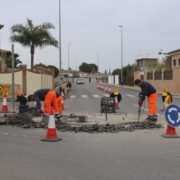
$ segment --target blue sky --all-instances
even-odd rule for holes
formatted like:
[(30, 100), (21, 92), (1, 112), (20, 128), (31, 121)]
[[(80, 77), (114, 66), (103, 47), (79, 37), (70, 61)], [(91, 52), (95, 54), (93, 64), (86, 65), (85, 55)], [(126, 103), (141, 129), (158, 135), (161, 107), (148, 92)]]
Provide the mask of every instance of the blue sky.
[[(165, 52), (167, 52), (179, 48), (180, 34), (180, 26), (178, 20), (180, 16), (180, 10), (179, 12), (180, 0), (61, 0), (62, 16), (62, 67), (66, 69), (67, 67), (67, 50), (68, 42), (70, 42), (70, 67), (75, 69), (84, 61), (88, 63), (97, 63), (97, 53), (99, 53), (100, 67), (100, 71), (104, 72), (105, 69), (111, 69), (120, 68), (121, 52), (121, 35), (119, 25), (123, 25), (124, 29), (124, 65), (130, 64), (134, 63), (134, 56), (141, 54), (157, 54), (161, 48)], [(11, 50), (11, 43), (9, 39), (11, 26), (20, 23), (25, 24), (27, 18), (31, 18), (35, 25), (38, 25), (44, 22), (50, 22), (54, 25), (56, 29), (50, 32), (58, 39), (58, 4), (59, 0), (0, 0), (0, 24), (4, 24), (5, 26), (0, 32), (1, 49)], [(59, 66), (59, 62), (58, 49), (50, 46), (40, 49), (36, 49), (35, 54), (35, 63), (42, 62), (46, 64), (51, 64)], [(15, 51), (19, 54), (22, 61), (30, 67), (30, 52), (29, 48), (25, 48), (15, 42)]]

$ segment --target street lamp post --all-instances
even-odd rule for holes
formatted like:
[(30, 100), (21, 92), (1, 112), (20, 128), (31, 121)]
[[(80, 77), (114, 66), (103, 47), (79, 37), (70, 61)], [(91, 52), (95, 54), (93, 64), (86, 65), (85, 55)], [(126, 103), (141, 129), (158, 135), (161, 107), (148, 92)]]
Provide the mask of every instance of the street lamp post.
[(61, 79), (61, 0), (59, 0), (59, 76), (60, 88), (62, 84)]
[(123, 85), (123, 26), (121, 25), (118, 26), (121, 28), (121, 85)]
[(70, 67), (69, 66), (69, 59), (70, 47), (70, 43), (68, 43), (68, 71)]

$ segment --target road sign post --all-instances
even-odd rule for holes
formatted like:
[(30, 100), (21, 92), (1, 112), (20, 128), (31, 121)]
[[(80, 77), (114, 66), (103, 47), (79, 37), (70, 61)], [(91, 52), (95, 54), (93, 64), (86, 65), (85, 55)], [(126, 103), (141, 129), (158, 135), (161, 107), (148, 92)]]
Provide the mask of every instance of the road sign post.
[(178, 105), (172, 104), (168, 106), (165, 111), (165, 117), (167, 124), (168, 122), (167, 130), (165, 135), (162, 136), (165, 137), (169, 138), (169, 137), (173, 138), (177, 138), (178, 137), (179, 139), (179, 136), (176, 135), (176, 131), (175, 128), (179, 126), (180, 126), (180, 107)]

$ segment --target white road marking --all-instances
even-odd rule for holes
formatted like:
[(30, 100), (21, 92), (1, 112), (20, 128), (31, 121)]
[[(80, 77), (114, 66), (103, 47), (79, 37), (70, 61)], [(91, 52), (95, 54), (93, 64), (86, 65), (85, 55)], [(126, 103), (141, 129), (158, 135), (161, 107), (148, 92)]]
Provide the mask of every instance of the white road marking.
[(88, 98), (88, 96), (86, 95), (81, 95), (82, 98)]
[(130, 94), (126, 94), (126, 96), (132, 97), (135, 98), (136, 96)]
[(99, 95), (95, 94), (91, 96), (93, 96), (93, 97), (97, 98), (101, 97)]
[(105, 97), (109, 97), (109, 94), (104, 94)]
[(76, 95), (71, 95), (70, 98), (72, 99), (76, 98)]
[[(146, 107), (145, 109), (142, 105), (142, 109), (143, 109), (148, 112), (149, 111)], [(163, 117), (165, 117), (159, 113), (157, 113), (158, 116)], [(137, 104), (133, 104), (134, 106), (139, 107)]]

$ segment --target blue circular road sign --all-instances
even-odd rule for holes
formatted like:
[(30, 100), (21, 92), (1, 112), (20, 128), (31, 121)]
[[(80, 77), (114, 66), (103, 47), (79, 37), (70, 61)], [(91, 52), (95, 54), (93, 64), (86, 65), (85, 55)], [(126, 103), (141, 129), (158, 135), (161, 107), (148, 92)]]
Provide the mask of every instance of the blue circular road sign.
[(172, 104), (168, 106), (165, 111), (165, 118), (167, 122), (170, 126), (175, 128), (176, 127), (180, 126), (180, 107), (178, 105)]

